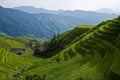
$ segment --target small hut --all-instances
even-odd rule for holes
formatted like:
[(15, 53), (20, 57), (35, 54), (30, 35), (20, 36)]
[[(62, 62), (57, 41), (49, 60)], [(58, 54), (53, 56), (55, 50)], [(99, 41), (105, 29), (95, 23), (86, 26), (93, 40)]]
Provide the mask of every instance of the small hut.
[(32, 55), (39, 56), (43, 55), (45, 51), (45, 47), (43, 46), (36, 46), (34, 49), (34, 54)]
[(24, 55), (26, 49), (20, 48), (12, 48), (11, 51), (19, 55)]

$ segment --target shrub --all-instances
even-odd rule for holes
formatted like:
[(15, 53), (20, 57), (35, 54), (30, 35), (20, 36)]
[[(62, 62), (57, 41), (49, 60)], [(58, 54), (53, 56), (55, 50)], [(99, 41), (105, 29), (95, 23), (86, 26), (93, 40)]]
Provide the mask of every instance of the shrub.
[(25, 77), (25, 80), (45, 80), (46, 76), (43, 76), (43, 78), (39, 77), (41, 76), (35, 75), (29, 75)]

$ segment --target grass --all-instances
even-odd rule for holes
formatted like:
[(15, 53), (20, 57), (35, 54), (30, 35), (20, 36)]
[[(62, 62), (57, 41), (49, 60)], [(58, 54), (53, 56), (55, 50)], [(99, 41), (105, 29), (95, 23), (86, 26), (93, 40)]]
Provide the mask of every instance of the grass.
[[(48, 58), (36, 57), (32, 56), (32, 50), (28, 47), (25, 46), (25, 43), (29, 42), (29, 39), (24, 39), (22, 40), (4, 37), (0, 37), (0, 79), (3, 80), (30, 80), (28, 79), (35, 80), (35, 79), (42, 80), (119, 80), (120, 78), (120, 69), (119, 71), (120, 65), (120, 47), (119, 49), (120, 43), (120, 32), (119, 34), (120, 28), (120, 20), (119, 18), (115, 18), (115, 19), (104, 22), (104, 24), (101, 23), (98, 28), (93, 27), (83, 33), (78, 34), (81, 27), (83, 30), (83, 26), (74, 29), (60, 36), (59, 35), (59, 40), (63, 40), (59, 43), (64, 44), (65, 48), (63, 50), (63, 48), (54, 55), (53, 56)], [(28, 49), (25, 56), (20, 56), (9, 51), (11, 47), (20, 47)], [(63, 43), (68, 42), (67, 45)], [(12, 77), (15, 76), (16, 74), (16, 77)], [(55, 47), (54, 44), (53, 47)], [(71, 36), (66, 36), (69, 35)], [(72, 37), (75, 36), (74, 38)], [(88, 29), (88, 25), (87, 28)]]

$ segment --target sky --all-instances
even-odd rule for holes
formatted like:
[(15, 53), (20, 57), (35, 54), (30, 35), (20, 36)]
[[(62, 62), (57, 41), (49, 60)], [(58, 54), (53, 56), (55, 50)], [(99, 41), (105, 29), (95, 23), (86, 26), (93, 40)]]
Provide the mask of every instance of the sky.
[(107, 8), (112, 9), (112, 10), (117, 12), (120, 11), (120, 0), (0, 0), (0, 4), (1, 6), (9, 8), (21, 6), (33, 6), (37, 8), (43, 8), (51, 10), (56, 10), (60, 9), (69, 10), (87, 10), (87, 11), (91, 10), (95, 10), (103, 8)]

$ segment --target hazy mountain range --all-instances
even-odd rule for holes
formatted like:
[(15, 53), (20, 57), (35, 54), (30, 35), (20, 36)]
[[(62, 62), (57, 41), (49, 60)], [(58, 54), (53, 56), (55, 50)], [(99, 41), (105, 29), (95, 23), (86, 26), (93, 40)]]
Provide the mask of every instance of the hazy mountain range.
[(114, 14), (116, 13), (112, 10), (108, 8), (104, 8), (96, 10), (96, 12), (105, 13)]
[[(21, 6), (19, 7), (15, 7), (13, 8), (19, 10), (23, 11), (34, 14), (42, 13), (46, 13), (59, 14), (66, 12), (74, 12), (79, 11), (84, 12), (84, 10), (73, 10), (75, 11), (69, 10), (49, 10), (42, 8), (37, 8), (30, 6)], [(93, 11), (94, 12), (105, 13), (114, 14), (116, 13), (112, 10), (108, 8), (103, 8)], [(90, 10), (89, 12), (91, 12)]]
[(114, 14), (102, 13), (101, 13), (90, 11), (84, 11), (80, 10), (70, 11), (58, 10), (58, 11), (42, 9), (43, 8), (36, 8), (29, 6), (21, 6), (23, 7), (18, 7), (10, 9), (11, 8), (6, 8), (0, 7), (0, 32), (8, 35), (14, 37), (32, 37), (44, 39), (49, 39), (55, 34), (61, 33), (71, 29), (80, 24), (87, 24), (94, 25), (104, 20), (110, 19), (118, 16)]

